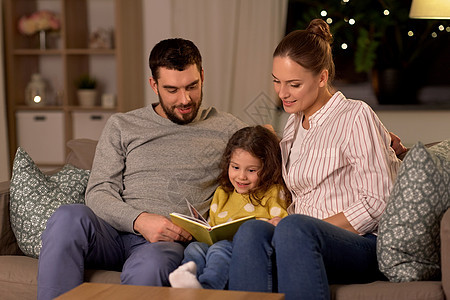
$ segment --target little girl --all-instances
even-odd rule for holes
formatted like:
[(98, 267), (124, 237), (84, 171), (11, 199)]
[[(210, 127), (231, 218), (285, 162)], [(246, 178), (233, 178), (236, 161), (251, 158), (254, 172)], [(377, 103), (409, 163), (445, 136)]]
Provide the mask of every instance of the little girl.
[[(287, 208), (291, 200), (291, 196), (282, 179), (281, 160), (281, 153), (277, 136), (268, 129), (261, 126), (254, 126), (244, 128), (236, 132), (230, 139), (222, 157), (220, 165), (221, 173), (218, 180), (220, 185), (216, 190), (210, 206), (209, 223), (213, 226), (244, 217), (252, 215), (259, 219), (269, 220), (287, 217)], [(223, 289), (227, 286), (229, 265), (231, 259), (232, 241), (222, 240), (210, 246), (199, 242), (191, 242), (185, 250), (185, 256), (181, 266), (168, 276), (172, 287), (189, 288)]]

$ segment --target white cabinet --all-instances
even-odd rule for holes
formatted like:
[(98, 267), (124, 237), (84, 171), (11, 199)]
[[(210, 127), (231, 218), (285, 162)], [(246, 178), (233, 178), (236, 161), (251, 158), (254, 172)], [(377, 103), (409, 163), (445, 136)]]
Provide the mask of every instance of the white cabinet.
[(72, 112), (73, 130), (73, 139), (86, 138), (94, 140), (98, 140), (106, 123), (108, 119), (113, 113), (104, 112), (98, 111), (91, 111), (87, 112)]
[(43, 165), (54, 165), (63, 164), (65, 160), (65, 147), (64, 142), (65, 138), (64, 134), (65, 130), (64, 123), (64, 113), (59, 111), (19, 111), (16, 113), (17, 125), (18, 146), (22, 147), (31, 157), (36, 162)]

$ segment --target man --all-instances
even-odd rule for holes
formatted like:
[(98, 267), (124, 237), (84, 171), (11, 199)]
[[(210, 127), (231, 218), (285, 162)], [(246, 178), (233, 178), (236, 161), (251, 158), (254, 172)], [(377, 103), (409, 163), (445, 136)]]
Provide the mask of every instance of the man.
[(217, 185), (218, 163), (229, 136), (246, 125), (229, 114), (218, 112), (213, 108), (205, 109), (201, 108), (204, 75), (200, 52), (192, 42), (181, 39), (168, 39), (160, 42), (152, 50), (149, 61), (151, 72), (150, 85), (159, 98), (159, 103), (126, 113), (115, 114), (108, 120), (98, 144), (86, 194), (86, 205), (61, 206), (50, 219), (42, 236), (42, 248), (39, 261), (38, 284), (38, 299), (51, 299), (83, 283), (84, 268), (101, 268), (121, 271), (122, 284), (163, 286), (168, 284), (168, 274), (181, 263), (184, 249), (183, 243), (192, 239), (189, 233), (172, 223), (168, 218), (170, 212), (187, 213), (186, 199), (195, 205), (201, 213), (205, 213)]

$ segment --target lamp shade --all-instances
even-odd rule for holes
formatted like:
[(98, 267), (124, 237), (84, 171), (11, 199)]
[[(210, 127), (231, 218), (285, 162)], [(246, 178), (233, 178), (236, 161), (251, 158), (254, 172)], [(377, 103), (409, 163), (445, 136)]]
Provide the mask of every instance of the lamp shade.
[(413, 0), (411, 6), (409, 16), (410, 18), (429, 19), (450, 19), (450, 0)]

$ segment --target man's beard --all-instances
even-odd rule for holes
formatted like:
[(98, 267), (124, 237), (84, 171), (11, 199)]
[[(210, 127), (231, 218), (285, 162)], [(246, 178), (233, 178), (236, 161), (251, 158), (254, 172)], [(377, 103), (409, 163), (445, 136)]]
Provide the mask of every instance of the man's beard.
[[(161, 97), (159, 92), (158, 94), (159, 102), (164, 112), (169, 120), (175, 123), (180, 125), (184, 125), (189, 123), (193, 121), (196, 117), (198, 113), (198, 111), (202, 103), (203, 91), (201, 91), (200, 100), (197, 104), (193, 101), (192, 100), (190, 105), (181, 105), (170, 107), (166, 106), (163, 99)], [(175, 112), (176, 107), (177, 108), (181, 108), (183, 109), (188, 107), (192, 107), (192, 109), (191, 113), (184, 115), (180, 118)]]

